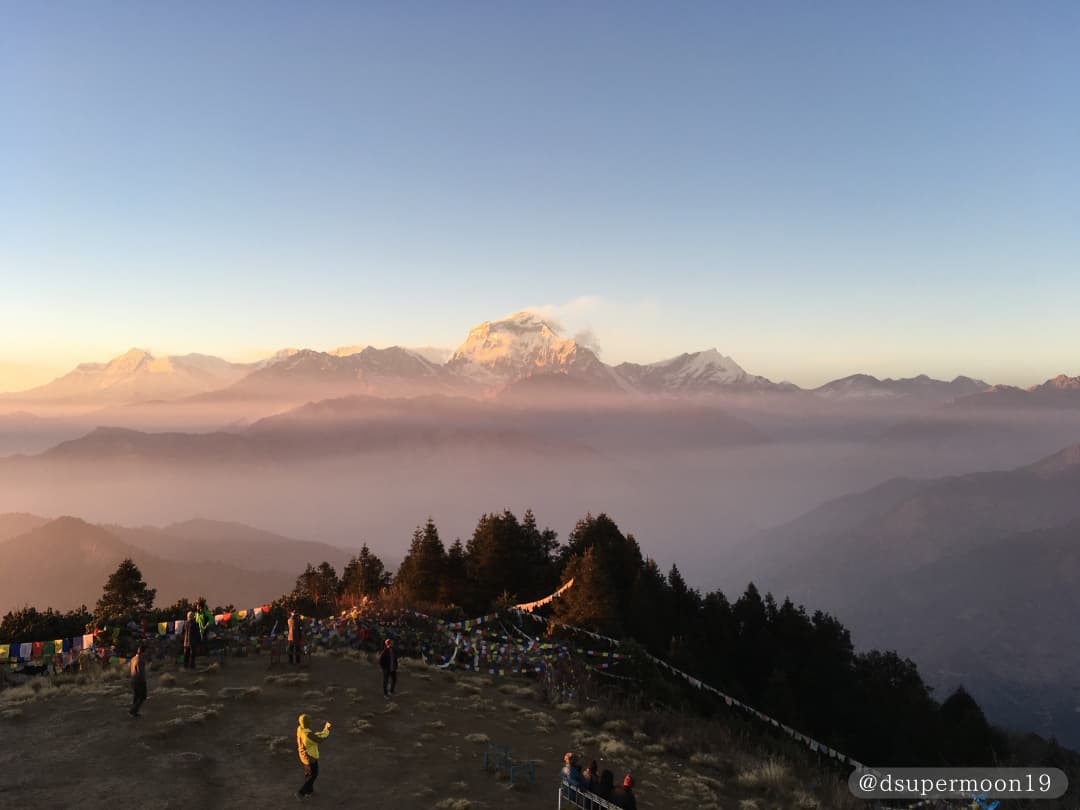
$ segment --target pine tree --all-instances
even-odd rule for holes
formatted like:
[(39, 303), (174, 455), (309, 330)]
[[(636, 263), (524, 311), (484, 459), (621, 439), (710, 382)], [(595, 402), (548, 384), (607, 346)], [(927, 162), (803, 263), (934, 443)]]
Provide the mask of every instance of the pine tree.
[(600, 562), (600, 556), (596, 549), (588, 547), (580, 557), (573, 558), (567, 566), (566, 575), (574, 579), (574, 585), (555, 602), (555, 615), (559, 621), (593, 630), (608, 635), (616, 636), (621, 631), (615, 608), (615, 595), (610, 578)]
[(438, 599), (442, 579), (445, 573), (446, 553), (433, 520), (430, 517), (422, 530), (419, 526), (414, 532), (409, 551), (404, 558), (394, 579), (394, 586), (405, 599), (418, 603), (433, 603)]
[(445, 570), (439, 598), (442, 603), (449, 605), (462, 605), (471, 609), (474, 605), (475, 598), (472, 593), (468, 572), (468, 562), (466, 552), (461, 540), (457, 538), (447, 551)]
[(133, 618), (151, 610), (156, 596), (156, 589), (148, 588), (139, 569), (130, 558), (125, 558), (105, 583), (103, 593), (96, 606), (96, 613), (100, 618), (113, 620)]
[(292, 602), (302, 612), (325, 616), (331, 614), (335, 609), (340, 586), (335, 569), (326, 560), (316, 568), (309, 563), (297, 579), (292, 595)]
[(365, 597), (375, 597), (390, 584), (390, 576), (380, 558), (373, 554), (365, 542), (359, 554), (351, 559), (343, 571), (341, 582), (341, 588), (343, 596), (354, 603)]

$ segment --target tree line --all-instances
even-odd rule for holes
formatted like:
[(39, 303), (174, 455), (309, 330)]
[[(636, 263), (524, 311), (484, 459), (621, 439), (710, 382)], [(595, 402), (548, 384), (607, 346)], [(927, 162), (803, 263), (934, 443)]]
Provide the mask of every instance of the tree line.
[[(305, 567), (292, 591), (274, 602), (274, 614), (294, 609), (323, 618), (367, 598), (389, 608), (408, 606), (450, 617), (477, 615), (499, 607), (543, 597), (573, 576), (576, 584), (547, 609), (555, 620), (623, 639), (813, 737), (866, 762), (894, 765), (988, 765), (1009, 762), (1011, 738), (990, 725), (975, 700), (962, 688), (938, 703), (913, 662), (892, 651), (856, 651), (849, 632), (836, 617), (760, 593), (752, 583), (733, 601), (718, 589), (704, 594), (689, 586), (675, 564), (665, 574), (607, 514), (584, 516), (561, 544), (550, 528), (541, 529), (530, 510), (519, 520), (511, 511), (483, 514), (469, 539), (445, 545), (432, 519), (414, 531), (406, 554), (394, 575), (365, 544), (339, 574), (328, 562)], [(154, 595), (128, 559), (108, 581), (92, 617), (85, 607), (68, 615), (28, 608), (7, 614), (0, 623), (0, 641), (67, 636), (85, 620), (170, 619), (187, 612), (188, 600), (155, 612)]]

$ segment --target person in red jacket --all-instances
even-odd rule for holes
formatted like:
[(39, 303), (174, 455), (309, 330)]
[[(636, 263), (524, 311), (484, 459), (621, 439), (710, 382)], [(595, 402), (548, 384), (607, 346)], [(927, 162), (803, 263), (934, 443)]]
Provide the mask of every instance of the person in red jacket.
[(623, 787), (615, 789), (612, 793), (612, 802), (625, 810), (637, 810), (636, 799), (633, 790), (634, 781), (631, 774), (626, 774), (623, 781)]

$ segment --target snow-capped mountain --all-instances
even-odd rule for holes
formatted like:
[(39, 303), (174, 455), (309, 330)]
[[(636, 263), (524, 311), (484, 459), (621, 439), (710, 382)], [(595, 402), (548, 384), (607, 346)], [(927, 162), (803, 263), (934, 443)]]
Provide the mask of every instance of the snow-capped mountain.
[(787, 383), (775, 383), (762, 376), (749, 374), (731, 358), (713, 348), (704, 351), (685, 353), (673, 358), (649, 364), (622, 363), (614, 368), (617, 372), (639, 390), (650, 393), (698, 393), (724, 391), (773, 390), (795, 390), (795, 386)]
[(310, 401), (327, 398), (364, 394), (388, 396), (413, 396), (438, 393), (463, 393), (469, 382), (456, 379), (445, 366), (432, 363), (413, 351), (396, 346), (382, 349), (367, 346), (358, 352), (342, 355), (305, 349), (262, 367), (215, 396), (222, 398), (253, 398), (289, 401)]
[[(284, 405), (350, 395), (405, 397), (436, 394), (479, 396), (501, 394), (526, 400), (622, 395), (699, 398), (728, 394), (802, 391), (797, 386), (753, 374), (714, 348), (647, 364), (625, 362), (613, 367), (606, 364), (587, 346), (559, 334), (558, 327), (534, 312), (523, 311), (475, 326), (455, 352), (430, 346), (376, 348), (367, 344), (345, 345), (327, 352), (287, 347), (260, 362), (241, 364), (202, 354), (157, 357), (136, 348), (106, 363), (87, 363), (46, 385), (18, 394), (0, 394), (0, 401), (62, 405), (111, 406), (161, 400), (242, 401), (248, 398)], [(823, 402), (900, 402), (913, 405), (939, 405), (988, 391), (987, 383), (962, 376), (947, 382), (923, 376), (896, 380), (857, 374), (821, 386), (812, 392)], [(996, 402), (1036, 399), (1080, 398), (1080, 378), (1060, 376), (1030, 390), (1002, 389)]]
[(199, 354), (156, 357), (144, 350), (133, 349), (105, 363), (83, 363), (67, 374), (47, 384), (6, 397), (29, 401), (89, 401), (111, 403), (181, 398), (222, 388), (238, 380), (251, 370), (252, 365), (232, 363), (217, 357)]
[[(445, 365), (452, 355), (454, 350), (439, 347), (427, 346), (419, 347), (400, 347), (430, 363), (437, 365)], [(368, 348), (375, 348), (365, 344), (342, 346), (332, 350), (329, 354), (339, 357), (347, 357), (359, 353)]]
[(990, 386), (982, 381), (963, 376), (959, 376), (950, 381), (937, 380), (923, 374), (913, 378), (894, 379), (890, 378), (882, 380), (866, 374), (856, 374), (832, 381), (812, 391), (816, 396), (832, 401), (916, 401), (920, 403), (944, 404), (960, 398), (987, 390)]
[(474, 380), (492, 387), (502, 386), (537, 376), (559, 374), (582, 379), (614, 389), (629, 390), (629, 386), (615, 370), (601, 362), (595, 353), (573, 340), (560, 337), (550, 324), (532, 312), (522, 311), (501, 320), (484, 322), (471, 330), (465, 342), (454, 352), (446, 367), (457, 376)]

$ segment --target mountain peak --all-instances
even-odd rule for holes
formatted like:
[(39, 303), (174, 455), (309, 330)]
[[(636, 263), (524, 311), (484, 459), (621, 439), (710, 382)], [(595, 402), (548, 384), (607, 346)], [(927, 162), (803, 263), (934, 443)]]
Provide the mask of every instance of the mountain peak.
[(520, 311), (498, 321), (486, 321), (471, 329), (466, 340), (455, 352), (447, 365), (456, 372), (487, 379), (491, 381), (512, 382), (537, 373), (563, 373), (602, 370), (610, 374), (592, 352), (569, 339), (562, 339), (548, 322), (534, 312)]
[(142, 365), (148, 365), (156, 359), (147, 351), (133, 348), (111, 360), (105, 366), (105, 374), (116, 375), (125, 375), (135, 373)]

